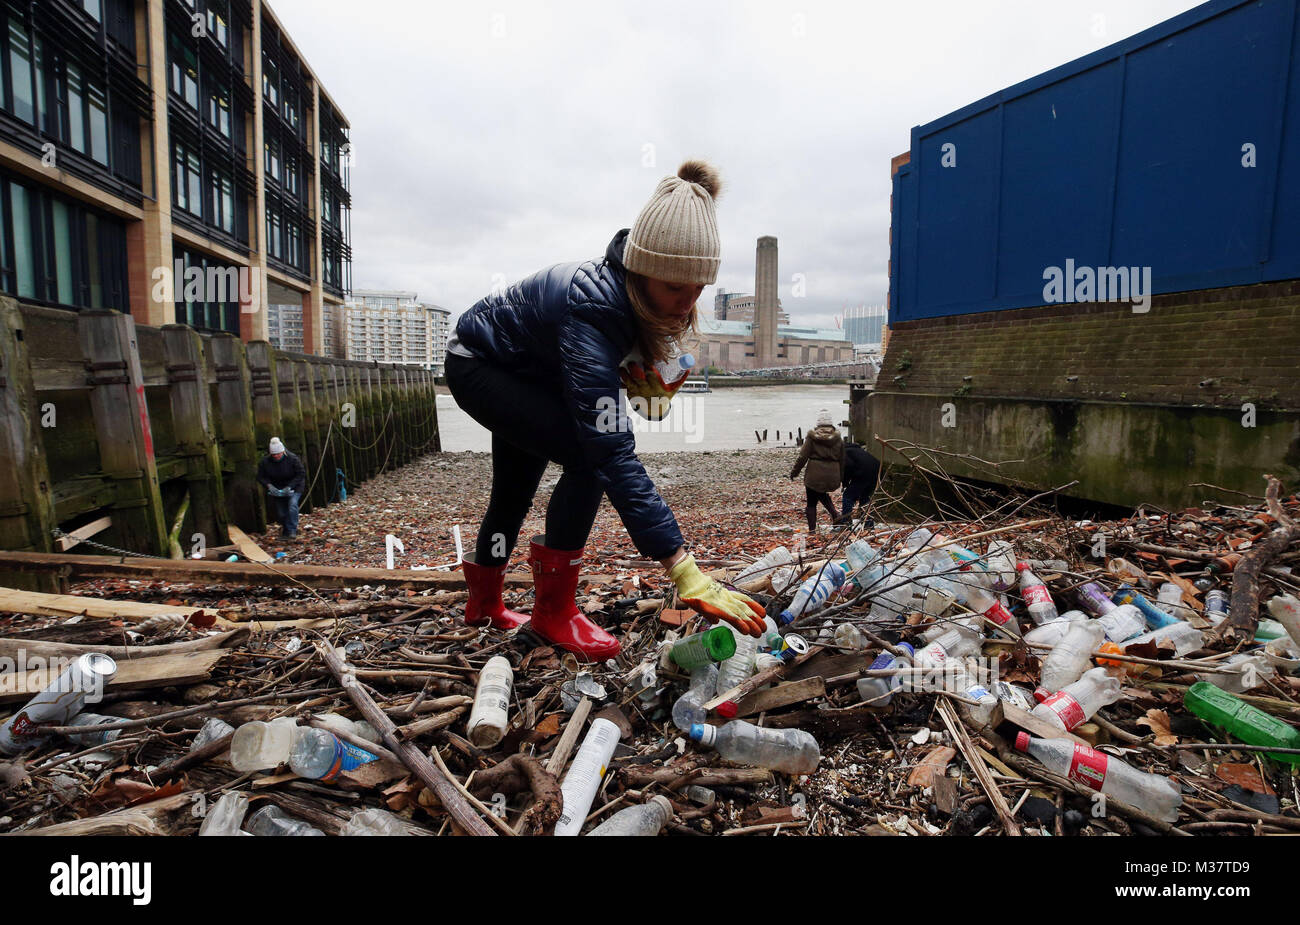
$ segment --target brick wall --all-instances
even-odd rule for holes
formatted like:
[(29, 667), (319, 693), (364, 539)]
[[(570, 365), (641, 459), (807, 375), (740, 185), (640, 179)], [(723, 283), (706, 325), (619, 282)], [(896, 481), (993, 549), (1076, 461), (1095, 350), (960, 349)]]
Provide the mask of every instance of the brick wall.
[(1068, 398), (1203, 405), (1230, 408), (1249, 400), (1262, 408), (1300, 410), (1300, 279), (1249, 286), (1182, 292), (1153, 297), (1147, 314), (1134, 313), (1129, 303), (1078, 303), (960, 315), (892, 324), (878, 386), (880, 390), (999, 397)]

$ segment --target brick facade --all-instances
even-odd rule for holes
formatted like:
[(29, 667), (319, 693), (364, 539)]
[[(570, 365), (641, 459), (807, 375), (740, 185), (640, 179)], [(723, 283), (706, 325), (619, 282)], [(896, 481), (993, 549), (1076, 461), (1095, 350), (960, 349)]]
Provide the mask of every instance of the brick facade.
[(1149, 313), (1135, 313), (1129, 303), (1077, 303), (959, 315), (892, 324), (877, 388), (881, 390), (991, 397), (1120, 401), (1233, 408), (1248, 400), (1263, 408), (1300, 410), (1300, 279), (1280, 282), (1153, 296)]

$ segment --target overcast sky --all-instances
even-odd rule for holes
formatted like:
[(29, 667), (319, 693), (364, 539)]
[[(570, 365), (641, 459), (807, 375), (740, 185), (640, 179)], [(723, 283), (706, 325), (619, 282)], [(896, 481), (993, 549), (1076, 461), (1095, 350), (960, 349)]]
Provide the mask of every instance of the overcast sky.
[[(629, 226), (657, 183), (687, 157), (705, 157), (717, 165), (725, 182), (717, 213), (723, 248), (719, 287), (752, 293), (756, 237), (779, 237), (781, 298), (794, 323), (830, 327), (846, 306), (883, 304), (888, 286), (889, 159), (908, 149), (911, 129), (1021, 80), (1113, 43), (1199, 4), (1185, 0), (873, 0), (849, 3), (654, 0), (650, 2), (450, 2), (417, 0), (271, 0), (271, 7), (352, 126), (353, 286), (412, 290), (459, 315), (500, 281), (511, 282), (553, 263), (599, 257), (616, 230)], [(804, 274), (807, 295), (792, 299), (792, 275)], [(702, 294), (701, 310), (712, 315), (713, 286)]]

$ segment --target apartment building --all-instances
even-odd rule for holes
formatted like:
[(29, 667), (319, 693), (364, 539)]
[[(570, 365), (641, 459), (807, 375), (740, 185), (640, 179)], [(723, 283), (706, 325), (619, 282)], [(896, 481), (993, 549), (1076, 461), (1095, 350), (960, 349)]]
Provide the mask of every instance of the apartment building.
[(143, 324), (187, 323), (200, 330), (236, 332), (246, 341), (270, 336), (270, 304), (298, 306), (302, 350), (320, 354), (325, 341), (326, 305), (342, 305), (350, 286), (349, 125), (264, 0), (0, 0), (0, 290), (25, 302), (64, 309), (107, 308), (129, 312)]
[(450, 331), (450, 312), (438, 306), (419, 302), (415, 291), (357, 290), (346, 304), (346, 354), (348, 359), (420, 365), (441, 375)]

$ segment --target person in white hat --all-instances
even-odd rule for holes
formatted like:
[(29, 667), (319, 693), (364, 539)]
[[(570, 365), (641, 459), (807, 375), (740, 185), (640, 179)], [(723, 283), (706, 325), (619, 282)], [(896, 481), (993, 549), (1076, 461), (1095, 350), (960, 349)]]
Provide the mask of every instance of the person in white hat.
[(795, 464), (790, 474), (792, 481), (806, 465), (804, 476), (806, 499), (805, 513), (810, 534), (815, 533), (818, 503), (824, 506), (830, 514), (832, 525), (836, 524), (840, 518), (830, 493), (839, 488), (843, 478), (845, 459), (844, 443), (828, 409), (821, 409), (818, 414), (816, 426), (806, 436)]
[[(460, 407), (492, 433), (493, 477), (490, 501), (472, 551), (462, 563), (469, 597), (464, 609), (466, 623), (511, 629), (530, 619), (531, 630), (553, 644), (588, 660), (605, 660), (619, 653), (619, 642), (579, 610), (574, 599), (586, 541), (603, 496), (609, 498), (641, 555), (661, 562), (684, 602), (710, 619), (727, 621), (740, 632), (759, 636), (765, 611), (757, 602), (704, 576), (690, 555), (677, 522), (638, 459), (622, 401), (630, 395), (664, 409), (687, 376), (664, 379), (657, 370), (697, 328), (697, 301), (704, 286), (715, 282), (721, 257), (714, 202), (721, 186), (715, 169), (702, 161), (686, 161), (673, 176), (663, 178), (632, 226), (615, 234), (602, 259), (552, 266), (481, 300), (458, 318), (445, 367), (448, 387)], [(547, 506), (545, 533), (532, 538), (529, 558), (536, 592), (531, 617), (506, 609), (501, 599), (504, 571), (549, 460), (564, 468)]]
[(296, 539), (299, 519), (299, 502), (306, 489), (306, 471), (301, 459), (295, 454), (287, 450), (280, 438), (274, 437), (269, 441), (268, 454), (259, 462), (256, 480), (265, 487), (272, 504), (272, 510), (281, 527), (281, 535), (284, 540)]

